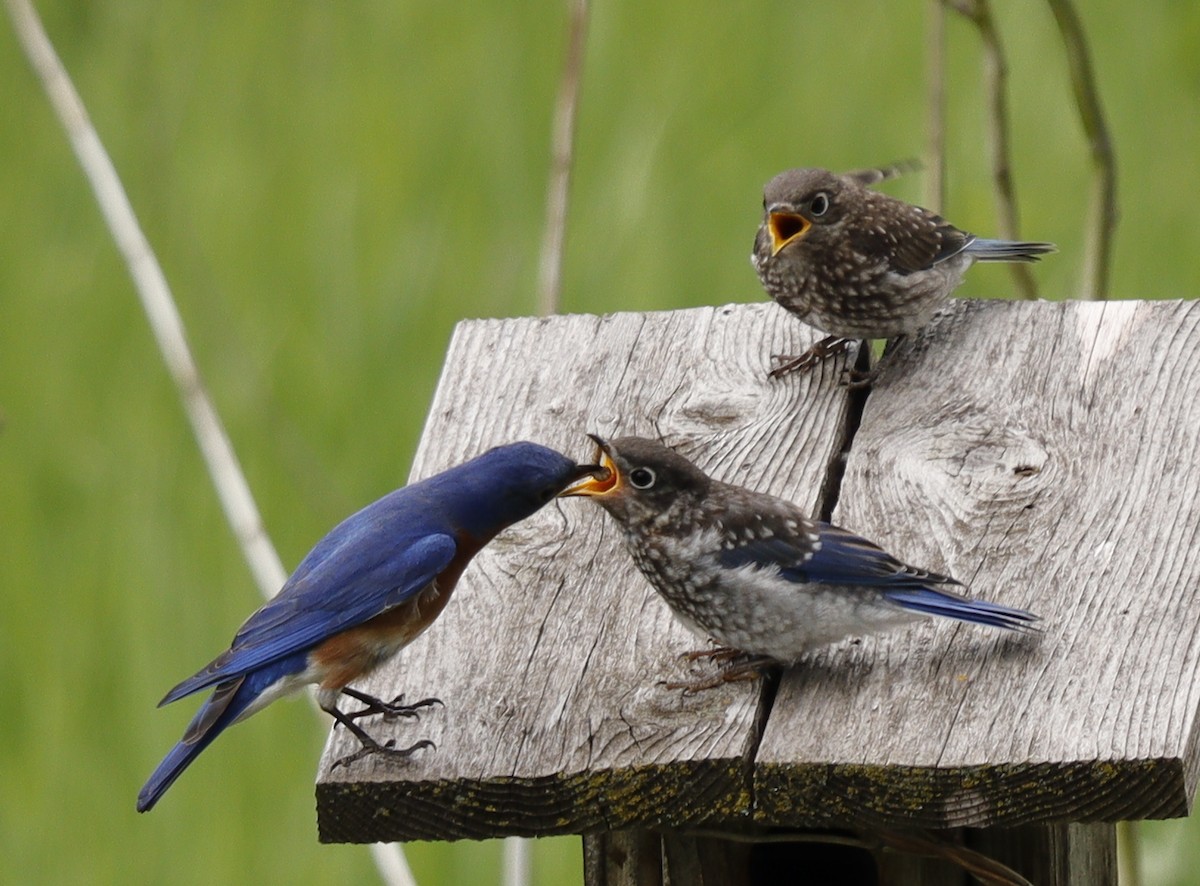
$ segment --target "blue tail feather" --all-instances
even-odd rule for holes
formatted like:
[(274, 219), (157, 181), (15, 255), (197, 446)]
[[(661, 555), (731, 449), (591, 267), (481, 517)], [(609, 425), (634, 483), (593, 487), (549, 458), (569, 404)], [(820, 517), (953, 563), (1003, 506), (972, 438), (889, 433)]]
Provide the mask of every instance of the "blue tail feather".
[(906, 590), (886, 590), (885, 595), (890, 601), (907, 609), (929, 615), (951, 618), (966, 622), (1010, 630), (1031, 630), (1038, 617), (1027, 611), (980, 600), (973, 600), (930, 589)]
[(259, 694), (243, 685), (243, 679), (220, 685), (196, 713), (182, 739), (171, 749), (151, 775), (139, 793), (136, 807), (138, 812), (145, 812), (151, 809), (166, 791), (199, 754), (244, 712)]

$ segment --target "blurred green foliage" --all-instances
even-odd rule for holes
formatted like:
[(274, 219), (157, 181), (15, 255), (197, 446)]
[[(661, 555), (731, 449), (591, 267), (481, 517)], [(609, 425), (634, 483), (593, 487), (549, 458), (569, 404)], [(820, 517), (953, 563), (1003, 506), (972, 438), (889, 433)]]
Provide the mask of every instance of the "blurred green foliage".
[[(38, 4), (172, 283), (196, 353), (285, 563), (292, 565), (324, 531), (351, 510), (403, 482), (455, 320), (532, 313), (553, 102), (565, 40), (566, 3), (44, 3)], [(8, 882), (371, 882), (372, 865), (364, 849), (315, 843), (312, 780), (325, 729), (304, 704), (281, 704), (217, 741), (150, 816), (133, 812), (136, 790), (191, 717), (190, 704), (154, 711), (161, 693), (216, 654), (259, 599), (226, 525), (128, 279), (81, 174), (6, 21), (0, 36), (0, 508), (0, 674), (0, 855)], [(765, 179), (789, 165), (857, 167), (919, 155), (924, 145), (924, 3), (731, 3), (702, 12), (692, 2), (595, 4), (583, 83), (562, 310), (646, 310), (763, 298), (747, 260)], [(1194, 245), (1200, 163), (1200, 4), (1090, 0), (1082, 8), (1119, 154), (1121, 215), (1112, 292), (1122, 298), (1193, 297), (1200, 288)], [(1014, 157), (1025, 236), (1056, 241), (1063, 252), (1035, 269), (1046, 297), (1070, 297), (1078, 281), (1089, 168), (1051, 15), (1036, 0), (996, 4), (1010, 54)], [(949, 175), (946, 215), (983, 235), (994, 228), (975, 32), (953, 16), (949, 24)], [(496, 843), (409, 846), (422, 885), (497, 882), (500, 849)], [(1200, 883), (1197, 827), (1187, 822), (1142, 827), (1141, 851), (1153, 884)], [(536, 844), (536, 883), (579, 882), (579, 842), (565, 838)], [(962, 294), (1004, 297), (1010, 285), (1004, 270), (977, 269)], [(912, 200), (921, 194), (916, 177), (892, 188)]]

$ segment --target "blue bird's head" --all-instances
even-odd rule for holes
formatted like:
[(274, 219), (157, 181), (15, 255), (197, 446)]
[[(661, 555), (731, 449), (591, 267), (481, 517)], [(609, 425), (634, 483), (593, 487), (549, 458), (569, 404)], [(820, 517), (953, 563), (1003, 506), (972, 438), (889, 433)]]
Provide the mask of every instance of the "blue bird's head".
[(529, 442), (518, 442), (493, 448), (471, 460), (425, 481), (460, 528), (480, 541), (486, 541), (505, 528), (530, 516), (553, 499), (570, 484), (603, 471), (598, 465), (580, 465), (551, 448)]

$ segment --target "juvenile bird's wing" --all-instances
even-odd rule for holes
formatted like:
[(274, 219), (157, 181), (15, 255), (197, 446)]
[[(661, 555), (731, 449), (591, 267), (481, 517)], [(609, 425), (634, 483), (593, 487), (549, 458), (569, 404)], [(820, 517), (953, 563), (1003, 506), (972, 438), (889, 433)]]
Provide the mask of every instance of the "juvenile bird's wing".
[(804, 527), (812, 531), (747, 541), (721, 554), (721, 564), (733, 568), (750, 565), (779, 567), (781, 577), (793, 582), (877, 588), (888, 601), (911, 611), (1012, 630), (1028, 630), (1037, 619), (1032, 613), (982, 600), (970, 599), (944, 587), (961, 585), (947, 576), (908, 566), (876, 545), (841, 528), (824, 523), (810, 522)]
[(414, 538), (412, 534), (397, 532), (393, 538), (366, 525), (335, 538), (333, 533), (312, 551), (278, 595), (253, 614), (239, 630), (229, 649), (198, 673), (172, 689), (159, 704), (166, 704), (216, 683), (236, 677), (271, 662), (309, 648), (335, 634), (366, 621), (402, 603), (433, 581), (452, 561), (459, 547), (451, 535), (438, 532)]
[(960, 253), (975, 239), (974, 235), (961, 231), (934, 212), (868, 190), (863, 192), (863, 216), (861, 222), (847, 229), (847, 236), (856, 251), (868, 256), (886, 255), (892, 270), (903, 275), (925, 270)]
[(816, 523), (820, 546), (799, 569), (799, 580), (827, 583), (884, 586), (891, 588), (923, 588), (929, 585), (959, 585), (957, 581), (947, 576), (908, 566), (873, 543), (839, 527), (824, 523)]
[(791, 581), (876, 586), (922, 588), (931, 585), (959, 584), (951, 578), (908, 566), (872, 543), (836, 526), (806, 519), (795, 532), (783, 531), (769, 521), (763, 522), (771, 534), (765, 539), (760, 528), (750, 540), (739, 540), (737, 546), (720, 554), (722, 565), (732, 568), (748, 565), (778, 566), (783, 577)]

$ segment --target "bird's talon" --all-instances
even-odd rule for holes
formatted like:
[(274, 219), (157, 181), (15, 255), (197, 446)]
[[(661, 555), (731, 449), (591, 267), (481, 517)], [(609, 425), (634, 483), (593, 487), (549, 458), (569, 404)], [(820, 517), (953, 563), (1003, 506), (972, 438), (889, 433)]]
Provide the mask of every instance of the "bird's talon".
[(399, 694), (389, 702), (351, 688), (346, 686), (341, 692), (365, 704), (364, 708), (344, 714), (348, 721), (381, 714), (386, 722), (401, 717), (419, 719), (419, 713), (422, 708), (439, 705), (444, 707), (444, 703), (436, 697), (426, 698), (411, 704), (403, 704), (404, 694)]
[(424, 749), (436, 750), (436, 745), (431, 740), (423, 739), (406, 748), (396, 748), (394, 738), (382, 744), (368, 738), (357, 751), (339, 758), (330, 767), (331, 772), (339, 766), (347, 766), (369, 756), (381, 755), (397, 759), (404, 759), (409, 757), (417, 751)]

